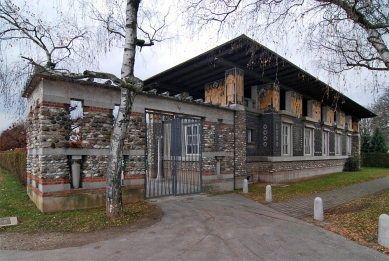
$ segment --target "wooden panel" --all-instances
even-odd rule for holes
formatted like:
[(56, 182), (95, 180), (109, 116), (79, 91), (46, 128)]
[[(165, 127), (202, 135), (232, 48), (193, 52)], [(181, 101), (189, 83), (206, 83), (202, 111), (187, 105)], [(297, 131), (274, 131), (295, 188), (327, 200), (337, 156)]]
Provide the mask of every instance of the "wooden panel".
[(291, 96), (291, 112), (297, 114), (297, 117), (300, 118), (301, 118), (302, 114), (302, 104), (303, 100), (301, 95), (293, 92)]
[(217, 104), (226, 105), (226, 101), (225, 84), (224, 80), (222, 81), (220, 81), (208, 84), (205, 85), (205, 102), (207, 102), (211, 101), (213, 105), (214, 104)]
[(232, 73), (231, 73), (226, 76), (226, 81), (227, 99), (227, 104), (235, 104), (235, 75)]
[(352, 122), (353, 132), (359, 132), (359, 122), (353, 122), (355, 121)]
[(237, 104), (243, 105), (244, 89), (244, 78), (243, 71), (237, 71), (236, 74), (236, 84), (237, 100)]
[(278, 112), (280, 107), (280, 96), (279, 89), (278, 85), (273, 84), (269, 84), (265, 86), (263, 86), (258, 90), (257, 97), (257, 102), (258, 106), (256, 107), (260, 110), (264, 110), (266, 112)]
[(339, 122), (341, 126), (345, 126), (346, 122), (346, 117), (345, 113), (341, 112), (339, 113), (340, 117), (340, 121)]
[(321, 106), (320, 102), (316, 101), (315, 101), (313, 102), (312, 103), (312, 118), (317, 119), (315, 120), (321, 121)]
[(225, 73), (226, 90), (227, 94), (227, 104), (239, 104), (243, 105), (244, 89), (244, 71), (241, 70), (237, 68), (232, 68), (234, 69), (227, 70)]
[(331, 123), (332, 125), (334, 122), (334, 110), (331, 108), (329, 108), (327, 112), (327, 122)]

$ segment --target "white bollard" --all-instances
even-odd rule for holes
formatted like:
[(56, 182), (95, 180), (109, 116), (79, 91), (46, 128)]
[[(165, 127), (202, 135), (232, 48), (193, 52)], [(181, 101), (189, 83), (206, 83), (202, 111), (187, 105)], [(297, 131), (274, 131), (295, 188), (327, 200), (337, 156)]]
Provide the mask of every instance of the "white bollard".
[(272, 202), (272, 187), (269, 185), (267, 185), (266, 188), (266, 202)]
[(320, 197), (316, 197), (314, 201), (314, 219), (317, 220), (322, 221), (324, 220), (323, 207), (323, 203), (321, 198)]
[(243, 193), (248, 193), (248, 181), (249, 180), (245, 179), (243, 181)]
[(378, 244), (387, 248), (389, 248), (389, 217), (387, 214), (383, 214), (379, 216), (378, 233)]

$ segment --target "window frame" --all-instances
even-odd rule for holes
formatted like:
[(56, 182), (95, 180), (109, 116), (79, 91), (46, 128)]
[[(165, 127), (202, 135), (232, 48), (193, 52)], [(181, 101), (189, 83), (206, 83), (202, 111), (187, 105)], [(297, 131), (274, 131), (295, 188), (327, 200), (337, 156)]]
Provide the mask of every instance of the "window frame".
[(335, 133), (335, 155), (341, 155), (341, 134), (337, 133)]
[[(286, 124), (284, 122), (281, 126), (282, 130), (281, 135), (281, 150), (282, 156), (291, 156), (291, 129), (292, 129), (290, 124)], [(285, 130), (286, 127), (286, 136), (284, 131)], [(285, 141), (287, 141), (287, 144), (285, 144)], [(285, 147), (286, 145), (286, 149), (285, 151)]]
[(322, 131), (322, 156), (328, 156), (329, 154), (329, 132), (327, 131)]
[[(313, 154), (313, 129), (311, 128), (306, 128), (308, 127), (304, 128), (304, 156), (312, 156)], [(308, 140), (307, 137), (307, 132), (309, 132), (309, 138)], [(306, 145), (307, 139), (309, 142), (309, 146)], [(309, 152), (307, 152), (307, 148), (309, 148)]]
[(254, 131), (253, 129), (249, 129), (249, 127), (246, 131), (247, 133), (246, 137), (247, 135), (247, 143), (254, 143), (253, 138)]
[[(200, 124), (192, 123), (188, 123), (190, 124), (184, 124), (185, 130), (185, 135), (184, 139), (185, 145), (185, 151), (184, 149), (185, 155), (188, 155), (193, 156), (200, 155)], [(189, 145), (192, 149), (192, 152), (194, 148), (197, 147), (197, 151), (195, 153), (191, 152), (188, 152)], [(188, 134), (188, 128), (192, 129), (191, 130), (191, 134)], [(197, 131), (197, 133), (194, 133), (194, 127), (196, 127)], [(197, 140), (197, 142), (193, 142), (193, 140)], [(191, 139), (188, 138), (190, 137)], [(191, 142), (188, 141), (190, 140)]]
[(347, 154), (347, 155), (351, 155), (352, 153), (352, 139), (351, 135), (347, 135), (346, 137), (346, 141), (347, 147), (346, 146)]

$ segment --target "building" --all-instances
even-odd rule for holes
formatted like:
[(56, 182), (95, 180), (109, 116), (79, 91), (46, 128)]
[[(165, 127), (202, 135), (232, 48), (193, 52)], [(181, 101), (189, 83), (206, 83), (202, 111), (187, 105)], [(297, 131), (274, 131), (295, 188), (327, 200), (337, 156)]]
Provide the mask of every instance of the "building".
[[(244, 35), (243, 35), (146, 80), (144, 91), (137, 95), (133, 106), (130, 125), (123, 153), (122, 191), (125, 202), (161, 196), (189, 194), (212, 190), (230, 190), (242, 188), (243, 179), (276, 183), (342, 171), (345, 160), (350, 155), (359, 154), (360, 141), (359, 122), (361, 118), (375, 117), (374, 114), (275, 53)], [(32, 77), (23, 94), (28, 99), (29, 113), (27, 124), (28, 131), (27, 190), (30, 197), (42, 212), (91, 207), (105, 204), (105, 175), (108, 156), (111, 131), (113, 127), (115, 106), (119, 103), (120, 89), (115, 86), (88, 81), (74, 80), (38, 72)], [(81, 181), (71, 184), (72, 176), (74, 162), (81, 164)], [(70, 108), (78, 102), (81, 117), (75, 121)]]

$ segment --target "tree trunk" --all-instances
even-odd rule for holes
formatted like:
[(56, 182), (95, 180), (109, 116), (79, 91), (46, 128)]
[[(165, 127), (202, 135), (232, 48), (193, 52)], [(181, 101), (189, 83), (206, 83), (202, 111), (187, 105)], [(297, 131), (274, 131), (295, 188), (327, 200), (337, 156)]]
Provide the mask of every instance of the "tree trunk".
[(389, 51), (383, 39), (382, 40), (382, 36), (377, 30), (373, 29), (366, 29), (366, 30), (368, 34), (368, 40), (376, 50), (382, 59), (387, 69), (388, 68), (389, 70)]
[[(121, 97), (119, 110), (111, 139), (110, 153), (106, 177), (106, 215), (111, 219), (119, 217), (123, 215), (123, 211), (121, 187), (121, 165), (123, 146), (128, 128), (132, 106), (136, 93), (126, 88), (126, 86), (121, 86)], [(126, 10), (126, 30), (124, 52), (121, 73), (121, 77), (122, 81), (131, 84), (134, 78), (134, 69), (137, 35), (137, 16), (140, 0), (128, 0)]]

